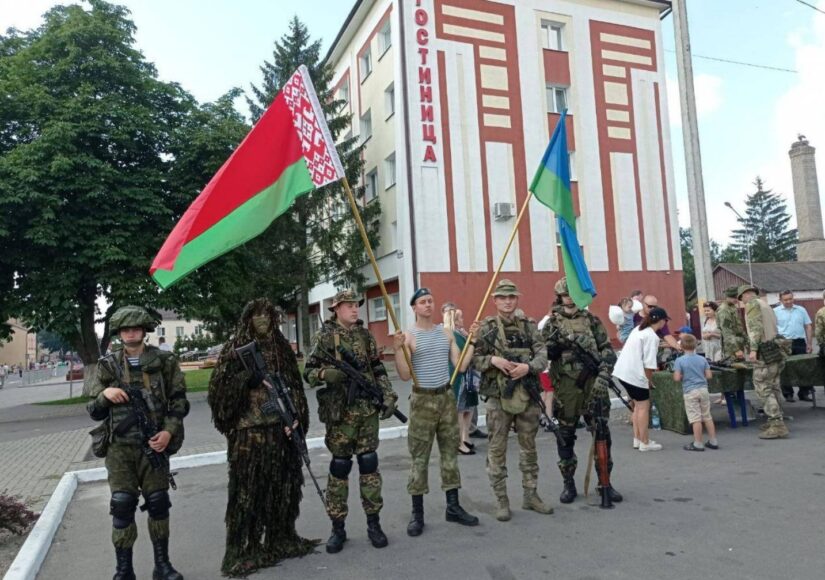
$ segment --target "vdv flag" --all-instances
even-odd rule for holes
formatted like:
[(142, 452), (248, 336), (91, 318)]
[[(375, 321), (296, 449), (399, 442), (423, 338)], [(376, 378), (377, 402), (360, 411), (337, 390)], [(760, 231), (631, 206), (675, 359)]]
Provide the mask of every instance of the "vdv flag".
[(577, 306), (583, 308), (591, 304), (596, 292), (577, 238), (570, 179), (569, 158), (565, 126), (567, 110), (563, 110), (542, 160), (529, 189), (539, 201), (548, 207), (556, 214), (558, 230), (561, 242), (564, 270), (570, 295)]

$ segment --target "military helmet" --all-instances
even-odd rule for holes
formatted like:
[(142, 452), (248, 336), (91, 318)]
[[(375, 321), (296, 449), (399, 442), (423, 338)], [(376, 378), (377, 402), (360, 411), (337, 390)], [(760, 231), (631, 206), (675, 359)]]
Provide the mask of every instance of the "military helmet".
[(491, 296), (520, 296), (521, 294), (518, 290), (516, 286), (511, 280), (507, 279), (501, 279), (498, 283), (493, 292)]
[(110, 328), (110, 334), (114, 336), (118, 334), (121, 328), (132, 327), (141, 327), (147, 332), (153, 332), (157, 325), (158, 321), (154, 318), (142, 307), (131, 305), (119, 308), (111, 317), (109, 322)]
[(738, 298), (738, 286), (734, 285), (729, 287), (725, 290), (725, 296), (729, 298)]
[(743, 294), (749, 291), (753, 292), (757, 295), (759, 295), (759, 289), (754, 286), (750, 284), (743, 284), (738, 287), (737, 298), (741, 298)]
[(346, 302), (352, 302), (356, 303), (360, 306), (364, 305), (364, 298), (355, 291), (351, 289), (347, 289), (340, 291), (333, 297), (331, 306), (329, 308), (330, 311), (334, 311), (339, 304)]
[(562, 277), (562, 278), (558, 280), (554, 286), (554, 290), (557, 295), (569, 295), (569, 292), (566, 277)]

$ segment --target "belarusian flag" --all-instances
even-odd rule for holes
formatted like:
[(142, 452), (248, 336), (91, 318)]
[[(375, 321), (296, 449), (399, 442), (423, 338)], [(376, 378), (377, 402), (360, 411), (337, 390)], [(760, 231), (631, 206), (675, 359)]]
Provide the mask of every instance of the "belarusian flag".
[(587, 267), (576, 233), (576, 219), (574, 211), (570, 178), (569, 158), (566, 135), (566, 110), (564, 110), (557, 124), (546, 151), (529, 189), (539, 201), (551, 209), (557, 215), (557, 225), (561, 244), (564, 270), (570, 296), (579, 308), (584, 308), (591, 304), (596, 291)]
[(162, 288), (166, 288), (197, 268), (259, 235), (279, 216), (288, 210), (297, 197), (323, 185), (344, 178), (344, 172), (306, 67), (302, 65), (292, 76), (254, 127), (190, 206), (167, 238), (152, 264), (149, 272)]

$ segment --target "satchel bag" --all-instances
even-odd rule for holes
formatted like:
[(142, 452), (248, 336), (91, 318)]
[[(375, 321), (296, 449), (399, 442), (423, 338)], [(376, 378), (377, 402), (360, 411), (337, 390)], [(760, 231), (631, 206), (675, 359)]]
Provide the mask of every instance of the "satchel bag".
[(93, 429), (89, 433), (92, 439), (91, 449), (93, 454), (99, 458), (105, 458), (107, 454), (111, 437), (110, 420), (106, 419)]

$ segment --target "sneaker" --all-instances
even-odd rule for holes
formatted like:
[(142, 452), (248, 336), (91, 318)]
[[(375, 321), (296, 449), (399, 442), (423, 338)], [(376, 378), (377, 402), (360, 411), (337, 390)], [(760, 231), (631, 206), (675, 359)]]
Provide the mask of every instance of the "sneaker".
[(633, 442), (633, 449), (637, 450), (640, 449), (641, 441), (638, 439), (634, 437)]
[(662, 449), (662, 445), (652, 440), (650, 440), (647, 444), (643, 442), (640, 443), (639, 451), (643, 452), (654, 451), (658, 451)]
[(717, 444), (712, 444), (709, 440), (705, 442), (705, 447), (706, 447), (713, 450), (717, 450), (719, 449), (719, 445)]

